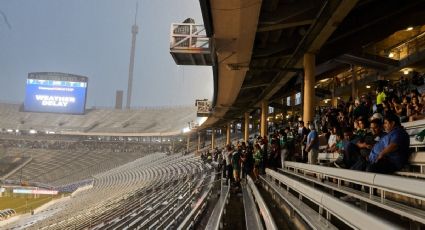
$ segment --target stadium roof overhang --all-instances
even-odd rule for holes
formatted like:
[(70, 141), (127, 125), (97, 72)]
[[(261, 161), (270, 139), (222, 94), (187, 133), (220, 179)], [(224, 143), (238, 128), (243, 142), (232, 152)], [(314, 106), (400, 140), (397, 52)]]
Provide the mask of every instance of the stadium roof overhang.
[(258, 107), (261, 100), (275, 101), (282, 98), (294, 89), (295, 84), (300, 85), (303, 71), (302, 59), (304, 54), (308, 52), (316, 54), (316, 80), (320, 80), (331, 73), (342, 71), (351, 65), (359, 65), (378, 69), (384, 72), (400, 67), (400, 63), (392, 59), (366, 53), (364, 47), (379, 42), (392, 34), (409, 26), (425, 25), (425, 1), (417, 0), (405, 1), (401, 0), (383, 1), (376, 0), (358, 1), (329, 0), (325, 1), (307, 0), (274, 0), (249, 2), (240, 0), (236, 1), (221, 0), (217, 1), (200, 0), (205, 26), (209, 29), (216, 44), (218, 61), (217, 67), (217, 81), (215, 106), (214, 113), (200, 128), (219, 127), (230, 121), (241, 118), (244, 112), (249, 112)]
[(214, 107), (214, 113), (203, 125), (203, 127), (209, 127), (214, 125), (221, 121), (229, 111), (237, 98), (248, 68), (235, 68), (231, 66), (243, 65), (247, 66), (250, 62), (261, 5), (261, 1), (254, 2), (221, 0), (210, 1), (206, 0), (200, 0), (201, 8), (203, 12), (204, 23), (207, 30), (214, 39), (217, 57), (216, 72), (217, 77), (216, 81)]

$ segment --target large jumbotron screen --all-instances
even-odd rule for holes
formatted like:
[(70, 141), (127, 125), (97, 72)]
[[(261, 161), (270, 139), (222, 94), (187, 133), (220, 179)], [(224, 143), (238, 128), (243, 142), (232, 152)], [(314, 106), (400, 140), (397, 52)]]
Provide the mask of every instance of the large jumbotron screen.
[(26, 92), (24, 104), (24, 110), (30, 112), (46, 112), (57, 113), (80, 114), (84, 114), (85, 110), (86, 98), (88, 79), (87, 77), (63, 73), (43, 72), (37, 73), (29, 73), (26, 85)]

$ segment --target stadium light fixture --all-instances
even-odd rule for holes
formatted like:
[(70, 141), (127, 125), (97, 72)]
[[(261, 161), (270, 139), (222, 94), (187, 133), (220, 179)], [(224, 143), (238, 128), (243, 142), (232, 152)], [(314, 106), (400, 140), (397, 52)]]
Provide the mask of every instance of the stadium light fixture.
[(190, 132), (190, 128), (188, 127), (184, 127), (186, 128), (183, 128), (182, 132), (185, 133)]

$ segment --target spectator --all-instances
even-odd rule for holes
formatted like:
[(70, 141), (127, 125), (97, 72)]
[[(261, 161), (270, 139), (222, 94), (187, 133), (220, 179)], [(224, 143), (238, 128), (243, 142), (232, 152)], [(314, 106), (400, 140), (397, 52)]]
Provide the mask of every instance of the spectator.
[(254, 157), (253, 155), (254, 161), (254, 171), (253, 169), (254, 177), (255, 181), (258, 181), (259, 176), (259, 172), (260, 166), (262, 159), (263, 156), (261, 152), (261, 148), (259, 144), (258, 143), (254, 145)]
[(360, 157), (356, 163), (351, 167), (351, 169), (361, 171), (365, 171), (368, 165), (368, 161), (371, 150), (376, 143), (379, 142), (380, 139), (386, 135), (382, 128), (382, 124), (381, 120), (377, 119), (375, 119), (370, 122), (370, 128), (372, 132), (372, 136), (367, 136), (364, 141), (360, 141), (356, 144), (360, 149), (361, 156)]
[(242, 146), (240, 143), (237, 147), (237, 150), (232, 152), (232, 159), (231, 157), (233, 172), (233, 179), (235, 183), (235, 185), (239, 186), (240, 181), (241, 163)]
[(281, 151), (280, 154), (282, 155), (280, 156), (281, 162), (281, 166), (283, 167), (285, 159), (288, 155), (288, 143), (287, 134), (286, 134), (289, 129), (287, 128), (284, 129), (286, 130), (280, 130), (279, 135), (279, 143)]
[(303, 121), (299, 121), (298, 134), (298, 140), (301, 147), (300, 146), (301, 154), (301, 161), (304, 161), (305, 155), (304, 153), (306, 145), (307, 140), (307, 136), (309, 132), (309, 130), (304, 126), (304, 122)]
[(233, 149), (231, 145), (229, 143), (226, 147), (226, 151), (223, 151), (223, 158), (225, 159), (226, 167), (226, 181), (228, 181), (233, 182), (233, 178), (232, 174), (233, 172), (232, 163), (231, 158), (232, 160)]
[(246, 175), (251, 175), (251, 173), (253, 170), (254, 165), (253, 152), (253, 147), (251, 142), (247, 147), (245, 143), (246, 142), (242, 142), (242, 151), (244, 155), (243, 160), (242, 158), (243, 168), (243, 175), (246, 179)]
[(382, 102), (386, 99), (386, 95), (384, 91), (382, 86), (378, 86), (377, 90), (376, 103), (378, 105), (382, 104)]
[(318, 134), (313, 124), (309, 124), (310, 132), (307, 137), (306, 152), (308, 152), (308, 163), (311, 164), (317, 164), (318, 160), (317, 161), (319, 149), (319, 141)]
[(326, 151), (329, 152), (334, 152), (336, 151), (337, 135), (337, 129), (336, 127), (332, 127), (328, 142)]
[(354, 135), (351, 128), (347, 127), (344, 131), (344, 136), (342, 152), (342, 157), (337, 159), (334, 163), (335, 166), (339, 168), (350, 168), (353, 164), (357, 162), (360, 154), (360, 151), (356, 144), (358, 140), (357, 136)]
[(375, 144), (369, 156), (369, 162), (370, 164), (367, 171), (372, 172), (389, 174), (399, 170), (407, 163), (410, 155), (409, 149), (410, 141), (409, 136), (402, 126), (401, 127), (400, 121), (395, 114), (387, 114), (384, 118), (384, 126), (385, 130), (388, 134), (381, 138), (377, 144)]
[(281, 153), (280, 151), (279, 144), (277, 141), (273, 141), (271, 145), (271, 149), (269, 159), (269, 165), (270, 167), (275, 169), (280, 167), (280, 157)]

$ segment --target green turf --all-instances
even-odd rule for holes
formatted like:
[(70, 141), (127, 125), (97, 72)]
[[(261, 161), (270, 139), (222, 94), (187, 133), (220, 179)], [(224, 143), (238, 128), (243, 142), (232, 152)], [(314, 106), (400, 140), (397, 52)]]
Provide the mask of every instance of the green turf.
[[(52, 200), (52, 196), (48, 195), (44, 195), (46, 196), (40, 196), (37, 198), (33, 198), (29, 196), (28, 197), (28, 198), (23, 196), (15, 197), (0, 197), (0, 210), (10, 208), (14, 209), (17, 213), (21, 213), (30, 212), (31, 209), (34, 209), (41, 206), (46, 203)], [(53, 199), (57, 197), (58, 196), (53, 196)]]

